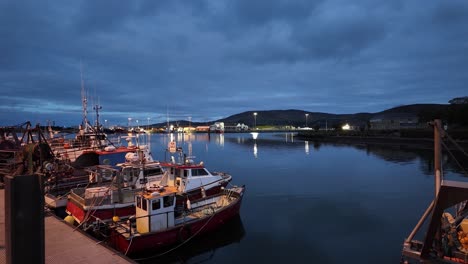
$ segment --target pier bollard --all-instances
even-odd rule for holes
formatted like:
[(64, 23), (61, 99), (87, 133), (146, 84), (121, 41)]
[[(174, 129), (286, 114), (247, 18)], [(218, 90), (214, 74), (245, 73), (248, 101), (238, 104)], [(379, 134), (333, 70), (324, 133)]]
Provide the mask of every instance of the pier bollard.
[(41, 264), (45, 263), (44, 207), (44, 198), (41, 183), (42, 177), (38, 175), (22, 175), (18, 176), (5, 176), (5, 232), (6, 258), (7, 264), (20, 263), (36, 263)]

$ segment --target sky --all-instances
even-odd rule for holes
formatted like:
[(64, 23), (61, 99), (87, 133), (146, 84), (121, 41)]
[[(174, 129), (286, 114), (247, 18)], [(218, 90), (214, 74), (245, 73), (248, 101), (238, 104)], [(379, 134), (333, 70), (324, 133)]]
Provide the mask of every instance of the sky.
[(95, 120), (94, 106), (101, 105), (100, 122), (109, 125), (127, 125), (130, 117), (134, 125), (138, 119), (141, 124), (164, 122), (170, 120), (212, 121), (246, 111), (281, 110), (293, 109), (340, 114), (366, 112), (379, 112), (395, 106), (419, 103), (434, 103), (447, 104), (450, 99), (467, 95), (468, 71), (468, 0), (415, 1), (411, 0), (365, 0), (359, 1), (337, 0), (210, 0), (132, 1), (98, 0), (31, 1), (1, 0), (0, 8), (0, 125), (15, 125), (26, 121), (43, 124), (51, 120), (57, 125), (78, 125), (82, 120), (82, 83), (88, 97), (88, 119)]

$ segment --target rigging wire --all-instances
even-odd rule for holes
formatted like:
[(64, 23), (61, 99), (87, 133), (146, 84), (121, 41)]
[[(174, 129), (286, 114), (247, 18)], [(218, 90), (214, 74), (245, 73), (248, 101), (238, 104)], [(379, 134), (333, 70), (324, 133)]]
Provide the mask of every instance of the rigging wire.
[(465, 169), (456, 158), (452, 152), (448, 147), (445, 142), (441, 141), (441, 142), (445, 148), (446, 150), (454, 160), (461, 169), (466, 176), (468, 176), (468, 172)]

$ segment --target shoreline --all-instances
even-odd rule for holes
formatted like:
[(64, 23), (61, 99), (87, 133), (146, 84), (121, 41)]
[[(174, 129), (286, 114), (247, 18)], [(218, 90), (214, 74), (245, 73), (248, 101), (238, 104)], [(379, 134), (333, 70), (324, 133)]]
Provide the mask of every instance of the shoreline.
[[(303, 140), (307, 140), (315, 142), (331, 143), (346, 144), (362, 144), (385, 145), (401, 145), (414, 147), (428, 149), (434, 149), (434, 140), (427, 138), (408, 138), (394, 137), (386, 136), (388, 137), (365, 136), (352, 136), (330, 135), (308, 135), (298, 134), (297, 137)], [(455, 141), (463, 150), (468, 151), (468, 141)], [(452, 143), (448, 142), (448, 140), (443, 140), (450, 149), (457, 149)]]

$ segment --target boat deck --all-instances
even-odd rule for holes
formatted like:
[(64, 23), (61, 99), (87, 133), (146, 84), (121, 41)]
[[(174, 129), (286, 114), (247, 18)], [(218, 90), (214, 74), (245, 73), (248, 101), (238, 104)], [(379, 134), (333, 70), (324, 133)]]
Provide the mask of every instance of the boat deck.
[[(220, 196), (216, 196), (210, 199), (204, 200), (198, 203), (194, 203), (195, 208), (186, 215), (180, 216), (175, 219), (175, 227), (185, 225), (183, 224), (188, 224), (200, 219), (210, 217), (215, 213), (216, 213), (233, 203), (239, 199), (238, 197), (231, 197), (228, 195), (222, 195)], [(137, 236), (142, 236), (137, 230), (136, 225), (132, 225), (126, 222), (122, 222), (115, 226), (114, 227), (115, 231), (117, 232), (127, 239), (130, 239), (132, 235)], [(146, 197), (149, 197), (148, 193)]]
[[(46, 213), (45, 222), (45, 263), (136, 263), (110, 248), (98, 243), (95, 239), (78, 230), (75, 231), (74, 227), (68, 224), (54, 215)], [(5, 216), (5, 190), (0, 189), (0, 263), (6, 263), (6, 259)]]

